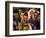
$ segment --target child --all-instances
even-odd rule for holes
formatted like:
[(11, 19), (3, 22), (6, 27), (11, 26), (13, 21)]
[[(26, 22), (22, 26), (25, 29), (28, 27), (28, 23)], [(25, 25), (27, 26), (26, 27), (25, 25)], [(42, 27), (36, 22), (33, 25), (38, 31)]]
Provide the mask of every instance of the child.
[(29, 30), (29, 26), (28, 25), (24, 25), (22, 29), (25, 30)]

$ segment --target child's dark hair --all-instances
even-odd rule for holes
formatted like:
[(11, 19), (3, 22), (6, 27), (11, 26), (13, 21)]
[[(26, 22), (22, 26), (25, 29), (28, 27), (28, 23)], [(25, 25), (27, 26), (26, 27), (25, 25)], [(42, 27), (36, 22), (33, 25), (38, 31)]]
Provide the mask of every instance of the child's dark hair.
[(25, 12), (24, 8), (18, 8), (20, 9), (24, 12), (23, 13)]

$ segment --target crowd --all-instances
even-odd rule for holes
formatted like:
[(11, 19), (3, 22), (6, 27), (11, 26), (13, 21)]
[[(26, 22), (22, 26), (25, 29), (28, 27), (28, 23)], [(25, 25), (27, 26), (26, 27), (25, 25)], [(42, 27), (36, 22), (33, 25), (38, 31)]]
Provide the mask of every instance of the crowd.
[[(19, 8), (18, 11), (18, 16), (20, 17), (16, 18), (14, 14), (13, 16), (13, 30), (19, 30), (17, 31), (22, 30), (39, 30), (40, 28), (40, 9), (38, 8), (30, 8), (26, 11), (25, 12), (24, 8)], [(17, 20), (16, 21), (16, 19), (17, 19)]]

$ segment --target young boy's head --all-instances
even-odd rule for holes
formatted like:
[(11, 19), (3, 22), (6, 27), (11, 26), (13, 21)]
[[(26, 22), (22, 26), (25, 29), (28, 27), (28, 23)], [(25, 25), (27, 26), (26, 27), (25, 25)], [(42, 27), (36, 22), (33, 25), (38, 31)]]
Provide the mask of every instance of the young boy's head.
[(19, 8), (19, 12), (21, 13), (22, 12), (23, 14), (24, 10), (23, 8)]
[(24, 8), (19, 8), (19, 14), (21, 19), (23, 19), (24, 13)]
[(28, 25), (24, 25), (23, 28), (23, 30), (29, 30), (29, 26)]

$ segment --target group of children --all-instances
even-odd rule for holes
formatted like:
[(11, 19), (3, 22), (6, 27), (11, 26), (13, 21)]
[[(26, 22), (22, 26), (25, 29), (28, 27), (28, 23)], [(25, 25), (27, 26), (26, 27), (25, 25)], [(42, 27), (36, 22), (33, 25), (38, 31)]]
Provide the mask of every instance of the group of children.
[[(40, 13), (39, 15), (40, 11), (36, 10), (38, 9), (30, 8), (26, 13), (24, 9), (25, 8), (20, 8), (18, 9), (18, 13), (19, 17), (18, 20), (14, 20), (16, 19), (14, 15), (13, 18), (13, 26), (14, 30), (39, 30), (40, 28)], [(39, 10), (40, 10), (40, 9), (39, 8)]]

